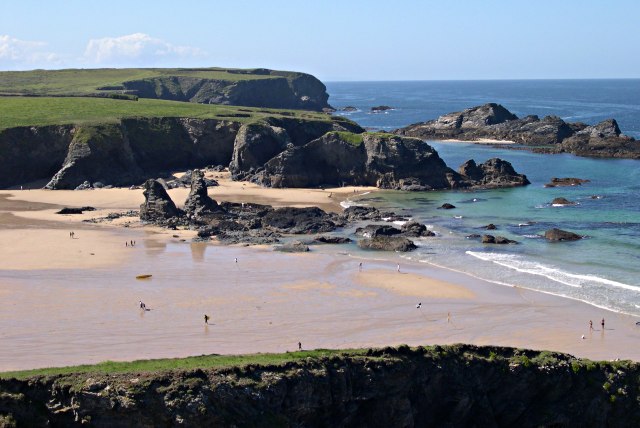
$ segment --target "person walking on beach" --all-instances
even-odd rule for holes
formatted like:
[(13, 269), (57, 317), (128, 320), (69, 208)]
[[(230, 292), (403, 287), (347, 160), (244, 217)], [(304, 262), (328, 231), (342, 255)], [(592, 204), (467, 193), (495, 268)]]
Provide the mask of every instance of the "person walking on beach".
[(208, 324), (209, 317), (206, 313), (204, 316), (204, 321), (207, 326)]
[(400, 273), (400, 264), (397, 264), (397, 272)]
[(593, 331), (593, 323), (591, 319), (589, 322), (589, 327), (590, 331)]
[(298, 342), (298, 350), (300, 351), (302, 350), (302, 346), (301, 342)]
[(604, 331), (605, 327), (605, 320), (606, 319), (602, 318), (601, 323), (602, 330)]
[(361, 261), (359, 264), (359, 271), (362, 271), (362, 265), (363, 265)]

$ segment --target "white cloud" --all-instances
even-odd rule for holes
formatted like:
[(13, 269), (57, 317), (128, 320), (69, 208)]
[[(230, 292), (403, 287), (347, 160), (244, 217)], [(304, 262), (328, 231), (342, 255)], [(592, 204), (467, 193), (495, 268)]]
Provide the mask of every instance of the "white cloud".
[(44, 64), (54, 64), (58, 63), (60, 59), (58, 55), (52, 52), (46, 51), (47, 43), (39, 41), (27, 41), (14, 38), (8, 35), (0, 35), (0, 63), (9, 68), (14, 68), (21, 65)]
[(186, 46), (177, 46), (160, 39), (155, 38), (143, 33), (135, 33), (133, 34), (116, 37), (108, 37), (89, 40), (84, 54), (85, 60), (93, 63), (104, 64), (106, 63), (116, 65), (129, 63), (149, 63), (174, 59), (181, 59), (197, 57), (201, 57), (206, 54), (198, 48)]

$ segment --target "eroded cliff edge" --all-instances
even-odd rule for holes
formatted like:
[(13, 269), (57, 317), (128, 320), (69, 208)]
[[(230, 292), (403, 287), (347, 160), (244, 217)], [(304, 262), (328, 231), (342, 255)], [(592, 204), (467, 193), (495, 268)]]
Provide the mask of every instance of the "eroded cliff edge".
[(409, 348), (405, 346), (309, 356), (278, 364), (237, 366), (183, 371), (64, 375), (16, 380), (0, 380), (0, 423), (4, 426), (67, 426), (82, 425), (99, 427), (158, 426), (323, 426), (347, 427), (478, 426), (487, 427), (510, 426), (533, 427), (543, 426), (626, 427), (640, 425), (640, 365), (629, 362), (594, 362), (556, 353), (466, 345)]

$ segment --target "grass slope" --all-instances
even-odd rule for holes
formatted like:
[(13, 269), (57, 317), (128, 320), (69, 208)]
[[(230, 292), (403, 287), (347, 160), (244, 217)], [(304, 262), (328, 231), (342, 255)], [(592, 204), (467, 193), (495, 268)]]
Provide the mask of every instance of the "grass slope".
[(183, 370), (230, 367), (252, 364), (269, 365), (301, 360), (308, 358), (318, 358), (336, 355), (351, 355), (362, 354), (363, 350), (320, 350), (290, 352), (278, 354), (225, 355), (206, 355), (183, 358), (140, 360), (129, 362), (121, 362), (107, 361), (93, 365), (86, 365), (7, 372), (0, 372), (0, 379), (25, 379), (36, 376), (47, 376), (73, 374), (99, 373), (104, 374), (150, 372), (173, 370), (178, 369)]
[(141, 99), (137, 101), (119, 100), (104, 98), (78, 97), (0, 97), (0, 129), (23, 126), (38, 126), (72, 124), (117, 123), (121, 118), (142, 117), (184, 117), (202, 119), (211, 118), (232, 120), (238, 122), (250, 122), (266, 117), (283, 116), (303, 119), (328, 121), (332, 118), (326, 114), (295, 110), (286, 110), (201, 104), (149, 99)]
[(123, 82), (161, 77), (180, 76), (234, 82), (242, 80), (285, 78), (292, 78), (300, 73), (281, 71), (272, 71), (213, 68), (184, 69), (180, 68), (128, 68), (126, 69), (75, 69), (53, 70), (13, 71), (0, 72), (0, 95), (38, 95), (43, 96), (52, 95), (81, 96), (118, 91)]

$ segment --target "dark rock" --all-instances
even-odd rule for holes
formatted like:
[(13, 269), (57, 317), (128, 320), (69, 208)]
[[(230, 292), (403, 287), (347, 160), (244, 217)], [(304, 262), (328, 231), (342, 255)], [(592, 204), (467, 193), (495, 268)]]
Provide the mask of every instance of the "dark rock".
[(483, 237), (479, 234), (471, 234), (466, 236), (467, 239), (479, 239)]
[(248, 173), (253, 170), (260, 168), (269, 160), (284, 150), (291, 142), (287, 133), (283, 128), (273, 126), (263, 123), (250, 123), (242, 126), (237, 133), (234, 144), (233, 154), (229, 168), (232, 175), (235, 179), (241, 179)]
[(550, 183), (545, 184), (545, 187), (554, 187), (573, 186), (580, 185), (591, 181), (587, 179), (573, 178), (555, 178), (555, 177), (551, 179)]
[(500, 245), (509, 244), (514, 244), (518, 242), (516, 241), (510, 240), (504, 237), (500, 236), (495, 237), (492, 235), (483, 235), (482, 238), (482, 243), (485, 244), (502, 244)]
[(579, 240), (583, 238), (582, 236), (572, 232), (566, 231), (560, 229), (554, 228), (545, 232), (545, 238), (550, 241), (574, 241)]
[(339, 109), (340, 111), (349, 112), (357, 111), (358, 109), (356, 107), (352, 106), (346, 106), (344, 107)]
[(371, 221), (381, 221), (383, 216), (378, 209), (373, 207), (359, 206), (350, 206), (342, 212), (341, 216), (344, 220), (349, 222), (370, 220)]
[(447, 209), (447, 210), (456, 208), (457, 207), (449, 203), (445, 203), (438, 208), (440, 209)]
[(393, 107), (392, 107), (385, 105), (379, 105), (381, 106), (375, 106), (370, 108), (371, 112), (375, 113), (384, 112), (389, 110), (393, 110)]
[(409, 221), (401, 226), (402, 235), (409, 237), (430, 237), (435, 236), (435, 233), (427, 229), (426, 225), (413, 221)]
[(435, 120), (415, 124), (393, 131), (397, 134), (425, 139), (453, 139), (465, 141), (491, 140), (510, 141), (529, 147), (533, 150), (546, 153), (568, 152), (581, 156), (630, 158), (640, 158), (640, 145), (634, 139), (622, 134), (616, 121), (612, 119), (606, 120), (596, 125), (590, 126), (580, 123), (567, 123), (557, 116), (548, 116), (541, 119), (537, 116), (532, 115), (519, 119), (502, 106), (492, 103), (444, 115)]
[(309, 247), (305, 244), (299, 241), (293, 241), (274, 247), (274, 251), (287, 252), (309, 252)]
[(550, 203), (553, 205), (575, 205), (575, 202), (570, 201), (565, 198), (561, 197), (557, 197), (559, 198), (554, 198), (552, 202)]
[(422, 189), (434, 189), (451, 188), (454, 184), (455, 172), (448, 168), (433, 148), (420, 140), (395, 136), (388, 134), (368, 134), (354, 135), (352, 140), (339, 133), (332, 132), (303, 146), (287, 148), (264, 165), (264, 170), (254, 175), (252, 180), (262, 185), (273, 187), (317, 187), (325, 185), (366, 185), (389, 189), (399, 189), (406, 185), (413, 187), (417, 185)]
[(498, 228), (493, 224), (491, 223), (487, 225), (482, 227), (483, 229), (490, 230), (495, 230)]
[(93, 211), (97, 210), (93, 207), (87, 206), (79, 208), (65, 207), (60, 210), (60, 211), (56, 212), (56, 214), (81, 214), (85, 211)]
[[(91, 183), (87, 180), (85, 181), (73, 189), (76, 190), (87, 190), (92, 189), (92, 187)], [(48, 185), (44, 187), (53, 189), (53, 187), (47, 187)]]
[(516, 244), (517, 242), (518, 241), (511, 240), (501, 236), (496, 236), (495, 239), (495, 243), (498, 244)]
[(262, 219), (263, 225), (279, 232), (297, 234), (324, 233), (333, 231), (336, 227), (337, 216), (325, 212), (319, 208), (315, 207), (303, 208), (286, 207), (276, 209), (266, 213)]
[(358, 242), (358, 246), (363, 249), (385, 251), (408, 252), (417, 248), (413, 242), (407, 238), (395, 236), (375, 236), (377, 237), (363, 239)]
[(460, 166), (458, 172), (464, 177), (468, 178), (472, 183), (472, 187), (491, 188), (521, 186), (531, 184), (525, 175), (517, 173), (509, 162), (503, 160), (498, 158), (492, 158), (477, 166), (474, 160), (470, 160)]
[(157, 180), (150, 179), (145, 182), (143, 193), (145, 197), (145, 202), (140, 207), (140, 219), (144, 221), (154, 222), (161, 221), (174, 217), (179, 217), (182, 213), (175, 205), (169, 196), (162, 184)]
[(190, 174), (191, 178), (191, 187), (190, 192), (184, 204), (184, 211), (188, 216), (197, 217), (219, 210), (217, 202), (208, 196), (207, 185), (204, 179), (204, 173), (197, 169)]
[(349, 238), (345, 237), (333, 236), (320, 236), (315, 238), (314, 242), (316, 243), (327, 244), (343, 244), (348, 243), (353, 241)]
[(366, 226), (356, 229), (355, 234), (359, 236), (367, 238), (371, 238), (379, 236), (390, 236), (402, 234), (401, 230), (389, 225), (380, 225), (370, 224)]
[(496, 241), (494, 236), (492, 235), (482, 235), (482, 243), (485, 244), (494, 244)]

